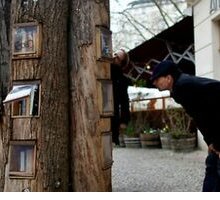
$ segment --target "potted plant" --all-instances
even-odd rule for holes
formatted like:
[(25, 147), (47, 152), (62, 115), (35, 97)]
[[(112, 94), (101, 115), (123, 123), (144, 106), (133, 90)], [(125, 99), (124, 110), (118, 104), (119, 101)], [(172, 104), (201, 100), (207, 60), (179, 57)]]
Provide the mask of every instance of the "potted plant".
[(171, 149), (170, 143), (171, 139), (171, 135), (169, 131), (169, 128), (167, 124), (165, 124), (164, 129), (163, 127), (160, 131), (160, 137), (161, 145), (163, 149)]
[(196, 136), (195, 132), (192, 132), (191, 128), (192, 120), (186, 113), (182, 108), (169, 108), (171, 109), (167, 109), (167, 116), (168, 122), (165, 127), (163, 131), (161, 133), (161, 138), (162, 148), (169, 148), (176, 151), (185, 151), (192, 150), (195, 148), (196, 144)]
[(127, 126), (125, 130), (124, 142), (126, 147), (138, 148), (141, 147), (140, 141), (139, 134), (136, 128), (136, 125), (134, 121), (130, 121)]
[(152, 128), (147, 124), (146, 124), (143, 129), (141, 134), (140, 135), (140, 140), (142, 148), (160, 148), (161, 146), (159, 130)]

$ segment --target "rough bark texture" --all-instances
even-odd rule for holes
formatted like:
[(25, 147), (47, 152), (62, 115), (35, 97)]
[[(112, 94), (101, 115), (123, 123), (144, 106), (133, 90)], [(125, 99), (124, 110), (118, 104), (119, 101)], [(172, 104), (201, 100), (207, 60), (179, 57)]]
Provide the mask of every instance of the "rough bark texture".
[(98, 101), (98, 78), (110, 78), (109, 70), (111, 65), (96, 61), (95, 26), (99, 24), (109, 28), (109, 4), (108, 0), (74, 0), (71, 5), (70, 42), (70, 53), (72, 56), (70, 59), (70, 76), (71, 98), (72, 96), (71, 105), (72, 140), (72, 177), (73, 187), (75, 191), (111, 191), (111, 168), (104, 170), (102, 168), (101, 132), (105, 130), (110, 130), (110, 119), (101, 119), (100, 116)]
[[(36, 1), (24, 0), (11, 0), (11, 29), (5, 27), (5, 23), (9, 22), (4, 13), (9, 7), (4, 4), (6, 0), (0, 0), (0, 33), (0, 48), (1, 84), (1, 93), (7, 93), (15, 81), (39, 80), (41, 85), (41, 90), (40, 113), (39, 117), (10, 118), (10, 105), (5, 105), (5, 111), (0, 123), (0, 190), (9, 191), (21, 191), (27, 187), (32, 191), (111, 191), (111, 166), (107, 169), (103, 170), (103, 151), (101, 134), (110, 130), (110, 118), (100, 118), (100, 95), (98, 89), (99, 81), (96, 79), (110, 79), (110, 64), (107, 62), (100, 62), (96, 60), (96, 44), (95, 29), (96, 25), (101, 25), (109, 28), (109, 0), (40, 0)], [(40, 58), (16, 59), (13, 60), (9, 59), (8, 43), (7, 32), (11, 39), (12, 27), (15, 23), (37, 22), (42, 24), (42, 54)], [(10, 140), (36, 140), (36, 175), (31, 179), (25, 178), (19, 179), (9, 177), (8, 147)], [(9, 76), (9, 65), (10, 67), (10, 79)], [(56, 185), (57, 181), (62, 184)]]
[[(36, 176), (32, 179), (13, 179), (6, 175), (6, 179), (4, 191), (21, 191), (26, 188), (30, 188), (31, 191), (68, 191), (69, 183), (69, 165), (68, 140), (69, 134), (68, 101), (69, 97), (68, 88), (67, 46), (67, 31), (68, 9), (68, 0), (44, 0), (32, 1), (12, 0), (12, 6), (11, 25), (18, 23), (34, 22), (38, 22), (42, 24), (42, 54), (40, 58), (34, 59), (19, 59), (13, 60), (11, 65), (12, 71), (12, 81), (25, 80), (40, 80), (41, 84), (41, 89), (40, 116), (29, 118), (12, 118), (12, 131), (10, 140), (28, 140), (32, 139), (36, 140), (37, 151), (36, 158)], [(57, 180), (61, 183), (60, 186), (56, 187)], [(5, 172), (8, 174), (8, 165)]]
[(9, 40), (8, 35), (10, 24), (9, 25), (10, 15), (10, 7), (11, 1), (9, 0), (0, 0), (0, 191), (3, 191), (5, 179), (4, 180), (5, 172), (5, 166), (7, 162), (8, 144), (10, 132), (9, 125), (10, 125), (9, 118), (4, 111), (2, 103), (1, 103), (7, 93), (7, 89), (9, 81)]

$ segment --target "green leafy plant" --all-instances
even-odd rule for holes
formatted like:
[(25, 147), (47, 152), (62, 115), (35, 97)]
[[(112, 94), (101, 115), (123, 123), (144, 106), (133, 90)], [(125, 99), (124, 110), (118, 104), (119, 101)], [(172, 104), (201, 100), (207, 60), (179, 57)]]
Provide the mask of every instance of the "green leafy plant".
[(127, 126), (125, 130), (125, 134), (129, 137), (136, 137), (137, 135), (137, 131), (135, 129), (135, 123), (132, 121), (130, 121)]
[(145, 124), (142, 131), (142, 134), (158, 134), (158, 130), (151, 127), (150, 126), (149, 124)]
[(130, 137), (139, 137), (139, 136), (143, 131), (143, 129), (145, 125), (144, 120), (146, 119), (142, 116), (141, 112), (140, 114), (139, 112), (135, 118), (132, 118), (132, 119), (128, 124), (125, 131), (125, 134)]
[(147, 87), (147, 83), (148, 85), (147, 80), (141, 79), (137, 79), (139, 80), (133, 81), (133, 85), (135, 85), (137, 87)]

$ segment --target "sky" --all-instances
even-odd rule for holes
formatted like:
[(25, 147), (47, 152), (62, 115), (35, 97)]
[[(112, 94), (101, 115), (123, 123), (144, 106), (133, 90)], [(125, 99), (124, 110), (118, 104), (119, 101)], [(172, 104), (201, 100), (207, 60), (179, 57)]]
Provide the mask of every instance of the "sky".
[(135, 0), (110, 0), (110, 10), (112, 11), (119, 12), (125, 9), (126, 9), (127, 5), (131, 2)]

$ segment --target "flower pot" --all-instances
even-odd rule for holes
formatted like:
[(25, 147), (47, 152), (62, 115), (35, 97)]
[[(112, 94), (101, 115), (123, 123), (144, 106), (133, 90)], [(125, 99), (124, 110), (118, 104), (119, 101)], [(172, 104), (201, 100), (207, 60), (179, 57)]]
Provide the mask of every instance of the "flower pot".
[(159, 148), (161, 147), (160, 136), (159, 134), (140, 134), (140, 140), (142, 149), (143, 148)]
[(140, 148), (141, 147), (140, 138), (138, 137), (126, 137), (125, 135), (124, 140), (125, 146), (129, 148)]
[(170, 134), (160, 134), (161, 145), (163, 149), (171, 149), (171, 146), (170, 142), (171, 138)]
[(119, 141), (120, 147), (125, 147), (124, 136), (125, 135), (121, 134), (119, 136)]
[(177, 151), (191, 151), (195, 149), (196, 145), (196, 137), (194, 136), (195, 137), (181, 138), (171, 138), (170, 141), (170, 146), (172, 150)]

